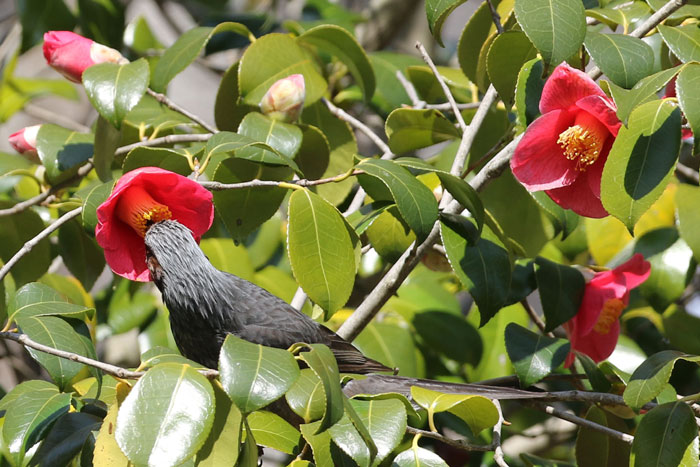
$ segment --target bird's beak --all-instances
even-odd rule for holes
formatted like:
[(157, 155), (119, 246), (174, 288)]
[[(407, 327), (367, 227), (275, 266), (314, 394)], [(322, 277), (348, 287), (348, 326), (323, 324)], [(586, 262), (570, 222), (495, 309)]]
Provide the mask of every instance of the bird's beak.
[(139, 186), (133, 186), (123, 192), (116, 208), (117, 217), (121, 220), (129, 225), (142, 237), (144, 237), (149, 227), (155, 223), (172, 218), (172, 214), (168, 206), (162, 204), (154, 200), (146, 190)]

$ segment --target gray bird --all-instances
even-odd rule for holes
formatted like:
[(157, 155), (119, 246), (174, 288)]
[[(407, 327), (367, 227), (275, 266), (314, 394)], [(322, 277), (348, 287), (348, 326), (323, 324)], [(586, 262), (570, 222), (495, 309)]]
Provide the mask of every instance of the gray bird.
[(353, 345), (280, 299), (253, 283), (217, 269), (212, 265), (194, 240), (192, 233), (187, 227), (174, 220), (165, 220), (152, 225), (145, 234), (147, 265), (169, 311), (171, 328), (178, 347), (184, 356), (210, 368), (217, 368), (220, 349), (227, 335), (232, 334), (249, 342), (285, 349), (298, 342), (326, 344), (334, 354), (341, 372), (364, 374), (392, 370), (379, 362), (366, 357)]

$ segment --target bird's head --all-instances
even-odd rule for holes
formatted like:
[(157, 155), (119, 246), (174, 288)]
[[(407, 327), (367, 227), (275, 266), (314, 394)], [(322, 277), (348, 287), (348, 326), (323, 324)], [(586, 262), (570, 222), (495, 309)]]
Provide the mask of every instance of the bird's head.
[[(212, 224), (214, 213), (211, 193), (192, 180), (172, 172), (154, 167), (143, 167), (127, 173), (116, 184), (111, 195), (97, 208), (98, 223), (96, 230), (96, 239), (105, 252), (106, 261), (115, 273), (132, 280), (148, 281), (153, 279), (146, 260), (146, 244), (159, 262), (165, 261), (157, 252), (174, 251), (181, 255), (192, 249), (199, 251), (196, 243)], [(160, 235), (148, 235), (154, 229), (167, 237), (167, 241), (159, 240)]]

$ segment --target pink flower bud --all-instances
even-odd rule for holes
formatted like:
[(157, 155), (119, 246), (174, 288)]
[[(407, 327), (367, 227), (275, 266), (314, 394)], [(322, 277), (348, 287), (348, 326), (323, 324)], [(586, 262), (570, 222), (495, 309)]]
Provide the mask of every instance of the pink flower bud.
[(79, 35), (69, 31), (48, 31), (44, 36), (43, 52), (48, 64), (71, 81), (79, 83), (82, 81), (82, 74), (86, 68), (99, 63), (107, 62), (123, 64), (129, 62), (117, 50), (110, 48)]
[(36, 147), (37, 135), (41, 125), (36, 125), (27, 127), (13, 134), (8, 138), (9, 142), (16, 151), (32, 162), (36, 163), (40, 163)]
[(295, 74), (279, 80), (272, 85), (262, 99), (260, 106), (262, 113), (273, 119), (288, 122), (292, 122), (297, 120), (302, 110), (305, 97), (305, 83), (303, 75), (299, 74)]

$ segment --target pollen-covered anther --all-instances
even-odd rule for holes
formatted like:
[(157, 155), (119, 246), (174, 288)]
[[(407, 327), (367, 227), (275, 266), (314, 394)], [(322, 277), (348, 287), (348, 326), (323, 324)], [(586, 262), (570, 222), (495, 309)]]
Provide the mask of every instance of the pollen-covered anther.
[(563, 149), (566, 158), (577, 162), (576, 168), (581, 171), (584, 171), (598, 159), (602, 146), (602, 141), (592, 132), (578, 125), (573, 125), (559, 135), (557, 142)]
[(158, 222), (172, 218), (172, 214), (168, 206), (162, 204), (154, 200), (147, 191), (140, 187), (131, 187), (123, 193), (117, 207), (117, 216), (124, 222), (131, 226), (141, 237), (145, 237), (146, 232), (150, 226)]
[(613, 324), (618, 320), (625, 306), (622, 300), (615, 298), (609, 299), (604, 302), (603, 308), (593, 329), (596, 333), (605, 335), (609, 333)]

